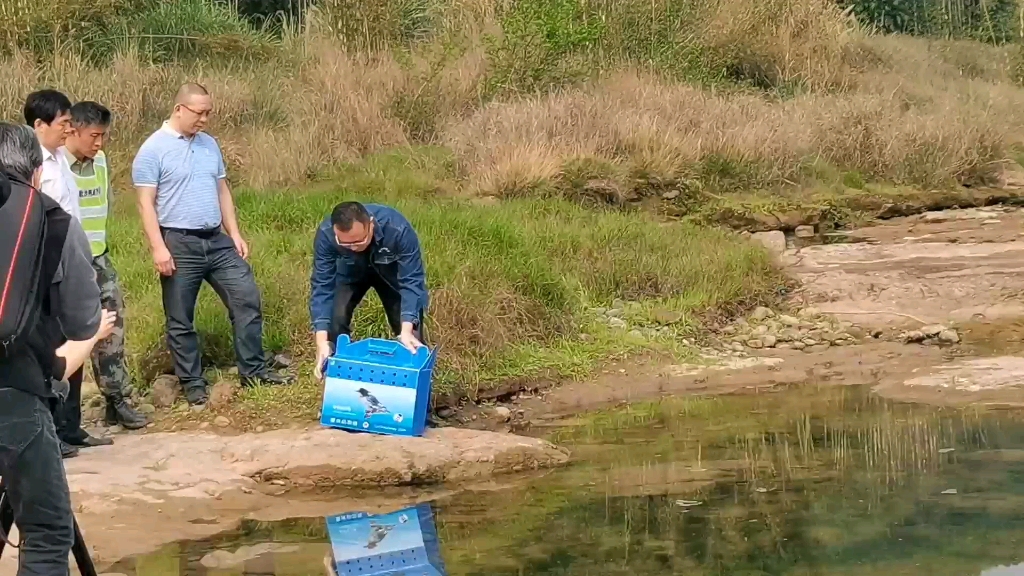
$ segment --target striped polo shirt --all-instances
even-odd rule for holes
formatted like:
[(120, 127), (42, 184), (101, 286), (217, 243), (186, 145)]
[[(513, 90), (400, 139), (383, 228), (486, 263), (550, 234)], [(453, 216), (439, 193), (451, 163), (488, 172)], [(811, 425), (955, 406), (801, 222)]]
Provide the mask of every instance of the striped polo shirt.
[(220, 180), (226, 178), (226, 171), (221, 151), (216, 139), (202, 131), (190, 138), (175, 131), (166, 123), (146, 140), (140, 148), (133, 162), (132, 176), (135, 187), (156, 187), (156, 211), (160, 227), (194, 230), (219, 228), (222, 222), (218, 188)]

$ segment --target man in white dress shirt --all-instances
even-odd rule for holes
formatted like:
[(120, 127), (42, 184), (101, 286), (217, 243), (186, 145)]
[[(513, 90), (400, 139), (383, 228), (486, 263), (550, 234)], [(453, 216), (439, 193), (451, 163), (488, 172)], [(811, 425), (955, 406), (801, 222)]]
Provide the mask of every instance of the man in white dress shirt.
[(59, 153), (59, 148), (64, 145), (67, 136), (71, 129), (71, 103), (67, 96), (57, 90), (42, 90), (28, 94), (24, 108), (24, 117), (26, 122), (35, 132), (43, 152), (43, 161), (40, 191), (57, 201), (66, 212), (81, 221), (78, 200), (79, 194), (69, 165), (65, 155)]
[[(59, 91), (47, 89), (34, 92), (27, 96), (23, 111), (26, 124), (34, 130), (42, 150), (43, 161), (40, 182), (40, 191), (57, 202), (64, 211), (80, 222), (79, 191), (72, 170), (65, 154), (60, 150), (72, 128), (70, 112), (72, 105), (68, 97)], [(77, 456), (79, 446), (102, 445), (113, 443), (108, 438), (97, 439), (80, 430), (78, 423), (68, 422), (66, 406), (59, 406), (52, 412), (63, 458)], [(68, 402), (74, 402), (80, 398), (83, 375), (81, 370), (67, 379), (71, 387)], [(77, 441), (84, 437), (89, 441)]]

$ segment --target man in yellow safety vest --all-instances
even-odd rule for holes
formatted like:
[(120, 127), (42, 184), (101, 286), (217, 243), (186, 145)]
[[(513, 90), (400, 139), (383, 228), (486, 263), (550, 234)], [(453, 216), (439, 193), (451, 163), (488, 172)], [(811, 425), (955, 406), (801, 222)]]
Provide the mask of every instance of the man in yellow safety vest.
[[(71, 106), (71, 128), (62, 151), (66, 156), (79, 191), (78, 206), (82, 226), (89, 240), (103, 308), (118, 313), (112, 336), (96, 344), (91, 357), (92, 370), (98, 386), (106, 401), (106, 425), (120, 425), (128, 429), (139, 429), (148, 425), (148, 418), (131, 407), (124, 395), (129, 382), (129, 375), (125, 361), (123, 315), (124, 302), (116, 271), (108, 253), (107, 225), (113, 198), (110, 187), (110, 174), (106, 158), (102, 149), (109, 132), (112, 116), (109, 110), (98, 103), (86, 101)], [(64, 415), (66, 423), (67, 442), (73, 445), (95, 445), (98, 441), (89, 437), (81, 428), (80, 390), (78, 399), (73, 399), (69, 396)]]

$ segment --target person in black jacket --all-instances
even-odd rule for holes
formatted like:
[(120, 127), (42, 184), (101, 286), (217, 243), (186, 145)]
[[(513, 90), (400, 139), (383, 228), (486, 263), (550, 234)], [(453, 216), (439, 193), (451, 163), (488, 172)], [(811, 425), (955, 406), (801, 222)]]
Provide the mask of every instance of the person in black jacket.
[(21, 536), (18, 576), (69, 574), (69, 553), (74, 542), (73, 516), (69, 489), (63, 468), (61, 451), (51, 414), (55, 394), (52, 382), (65, 380), (87, 360), (94, 344), (113, 330), (114, 314), (101, 310), (99, 289), (95, 282), (87, 238), (79, 223), (60, 208), (56, 202), (37, 192), (43, 155), (31, 128), (0, 123), (0, 205), (6, 202), (15, 188), (32, 187), (45, 208), (47, 221), (37, 302), (40, 312), (38, 319), (19, 345), (25, 347), (0, 359), (0, 470)]

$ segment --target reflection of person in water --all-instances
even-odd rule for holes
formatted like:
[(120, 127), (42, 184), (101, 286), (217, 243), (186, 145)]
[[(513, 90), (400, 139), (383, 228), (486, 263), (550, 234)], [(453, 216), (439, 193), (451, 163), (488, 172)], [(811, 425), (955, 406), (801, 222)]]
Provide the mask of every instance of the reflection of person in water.
[[(375, 548), (390, 532), (397, 525), (393, 524), (382, 525), (372, 521), (370, 523), (370, 536), (366, 548), (371, 549)], [(408, 521), (408, 517), (404, 514), (399, 517), (399, 523), (405, 523)]]
[(366, 419), (375, 414), (388, 414), (389, 410), (374, 396), (369, 391), (364, 388), (359, 388), (358, 391), (361, 400), (365, 406), (364, 419)]

